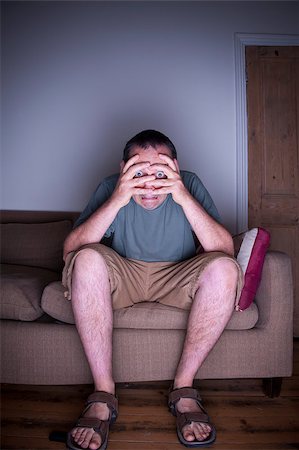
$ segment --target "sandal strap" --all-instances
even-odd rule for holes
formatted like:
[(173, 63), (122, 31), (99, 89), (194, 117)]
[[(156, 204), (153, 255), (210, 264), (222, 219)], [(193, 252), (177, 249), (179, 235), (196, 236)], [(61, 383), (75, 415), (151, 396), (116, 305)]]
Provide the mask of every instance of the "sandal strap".
[(209, 418), (207, 414), (199, 412), (187, 413), (181, 413), (177, 412), (177, 423), (179, 427), (181, 430), (187, 425), (191, 424), (192, 422), (203, 423), (209, 423)]
[(96, 391), (89, 395), (87, 399), (86, 404), (87, 405), (97, 402), (106, 403), (110, 410), (111, 409), (118, 410), (118, 401), (117, 397), (112, 394), (108, 393), (104, 391)]
[(112, 394), (108, 393), (104, 391), (96, 391), (88, 396), (86, 403), (86, 407), (83, 413), (83, 415), (90, 406), (94, 403), (106, 403), (111, 413), (111, 417), (112, 421), (115, 421), (118, 415), (118, 401), (117, 397)]
[(168, 400), (168, 404), (170, 408), (173, 408), (178, 401), (182, 398), (188, 398), (196, 400), (197, 402), (201, 402), (202, 400), (197, 390), (191, 387), (182, 387), (184, 388), (180, 388), (172, 390), (169, 394)]
[(103, 421), (97, 418), (87, 417), (80, 417), (76, 423), (76, 427), (91, 428), (96, 429), (100, 428)]

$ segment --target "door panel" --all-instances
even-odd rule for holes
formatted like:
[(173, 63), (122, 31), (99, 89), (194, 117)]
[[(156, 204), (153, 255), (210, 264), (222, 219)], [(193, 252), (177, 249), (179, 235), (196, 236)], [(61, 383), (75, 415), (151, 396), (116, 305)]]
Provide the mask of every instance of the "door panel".
[(295, 304), (294, 319), (295, 335), (299, 336), (299, 277), (298, 273), (299, 255), (299, 175), (298, 162), (299, 110), (299, 47), (262, 47), (248, 46), (246, 50), (248, 123), (248, 217), (249, 227), (258, 226), (263, 226), (271, 232), (271, 249), (287, 252), (292, 260), (294, 283), (294, 298)]

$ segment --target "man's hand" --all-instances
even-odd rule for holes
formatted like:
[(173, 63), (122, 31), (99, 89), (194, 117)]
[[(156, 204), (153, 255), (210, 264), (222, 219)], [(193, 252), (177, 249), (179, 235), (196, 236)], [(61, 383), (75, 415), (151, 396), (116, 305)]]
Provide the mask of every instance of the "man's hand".
[(155, 188), (155, 194), (172, 194), (173, 200), (182, 207), (187, 219), (196, 235), (204, 250), (205, 251), (222, 251), (233, 256), (233, 248), (231, 235), (224, 227), (216, 222), (193, 197), (185, 187), (181, 178), (177, 161), (172, 159), (166, 155), (160, 154), (158, 155), (167, 164), (154, 164), (150, 166), (150, 170), (163, 171), (167, 178), (158, 179), (148, 184)]
[(186, 196), (190, 196), (189, 192), (184, 185), (182, 179), (180, 175), (179, 169), (177, 161), (164, 154), (159, 154), (159, 158), (165, 161), (165, 164), (154, 164), (150, 166), (151, 170), (155, 169), (156, 172), (163, 171), (166, 177), (164, 178), (158, 178), (148, 184), (155, 189), (154, 191), (156, 195), (172, 194), (173, 200), (180, 205), (182, 205)]
[(136, 172), (141, 171), (146, 171), (146, 169), (150, 167), (150, 163), (146, 162), (138, 163), (139, 155), (135, 155), (127, 161), (124, 165), (121, 172), (116, 186), (111, 198), (112, 201), (117, 203), (120, 208), (128, 204), (130, 200), (133, 195), (144, 195), (149, 192), (145, 186), (146, 182), (151, 182), (155, 179), (155, 175), (146, 175), (138, 178), (137, 176), (135, 179)]

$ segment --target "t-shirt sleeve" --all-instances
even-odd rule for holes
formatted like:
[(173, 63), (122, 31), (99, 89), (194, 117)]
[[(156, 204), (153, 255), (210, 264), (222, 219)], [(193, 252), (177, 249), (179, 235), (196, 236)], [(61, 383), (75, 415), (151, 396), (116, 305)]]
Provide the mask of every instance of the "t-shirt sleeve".
[[(74, 223), (74, 229), (83, 223), (100, 207), (109, 199), (113, 191), (117, 181), (118, 177), (119, 176), (115, 175), (104, 180), (100, 183), (95, 191), (92, 195), (87, 205), (80, 215), (76, 222)], [(104, 237), (110, 237), (114, 230), (114, 223), (112, 223), (106, 231)]]
[(214, 218), (218, 223), (221, 223), (221, 218), (217, 209), (213, 201), (211, 196), (207, 190), (202, 182), (196, 174), (187, 171), (184, 182), (187, 188), (193, 197), (197, 200), (210, 216)]

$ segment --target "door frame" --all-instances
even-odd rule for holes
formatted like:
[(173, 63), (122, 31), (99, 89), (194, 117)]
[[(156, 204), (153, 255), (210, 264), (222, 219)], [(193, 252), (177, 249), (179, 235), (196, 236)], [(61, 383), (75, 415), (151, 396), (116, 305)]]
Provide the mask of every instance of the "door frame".
[(236, 232), (239, 233), (246, 231), (248, 228), (248, 144), (247, 119), (246, 72), (245, 47), (250, 45), (259, 46), (299, 46), (299, 35), (254, 34), (242, 33), (235, 33), (234, 38), (235, 62), (235, 82), (236, 116), (236, 205), (237, 209), (236, 220)]

